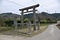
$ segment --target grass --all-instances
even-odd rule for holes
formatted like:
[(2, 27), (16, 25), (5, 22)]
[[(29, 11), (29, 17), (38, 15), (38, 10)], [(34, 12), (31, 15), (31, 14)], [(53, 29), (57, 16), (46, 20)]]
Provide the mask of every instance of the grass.
[(1, 27), (0, 25), (0, 32), (3, 32), (11, 29), (11, 27)]
[[(38, 32), (38, 29), (35, 33), (33, 30), (33, 26), (31, 29), (32, 29), (32, 34), (31, 35), (27, 34), (28, 32), (28, 28), (22, 28), (24, 29), (18, 28), (17, 31), (14, 31), (14, 27), (3, 27), (5, 26), (2, 27), (1, 25), (0, 29), (0, 33), (6, 35), (12, 35), (17, 36), (18, 34), (18, 36), (31, 37), (41, 33), (46, 30), (49, 24), (40, 24), (40, 30)], [(37, 27), (36, 26), (36, 28), (37, 28)]]
[(59, 28), (60, 30), (60, 26), (56, 26)]
[(60, 24), (55, 25), (60, 29)]

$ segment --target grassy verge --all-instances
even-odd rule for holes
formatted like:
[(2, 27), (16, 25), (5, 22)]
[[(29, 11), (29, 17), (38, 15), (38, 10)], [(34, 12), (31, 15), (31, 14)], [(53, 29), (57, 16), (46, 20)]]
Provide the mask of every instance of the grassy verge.
[(6, 35), (11, 35), (18, 36), (16, 35), (21, 36), (29, 37), (34, 36), (41, 33), (46, 30), (49, 24), (40, 24), (40, 30), (38, 32), (38, 30), (35, 32), (33, 31), (33, 27), (31, 28), (32, 30), (31, 29), (32, 33), (31, 35), (27, 34), (28, 32), (28, 28), (22, 28), (24, 29), (18, 28), (17, 31), (14, 31), (14, 27), (2, 27), (1, 25), (0, 29), (0, 33)]
[(60, 29), (60, 24), (55, 25)]

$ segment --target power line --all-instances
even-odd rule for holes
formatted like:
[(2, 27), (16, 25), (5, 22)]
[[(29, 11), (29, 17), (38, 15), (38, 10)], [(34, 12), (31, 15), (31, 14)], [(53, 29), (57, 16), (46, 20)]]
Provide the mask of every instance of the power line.
[(48, 11), (47, 9), (41, 6), (40, 7)]
[[(40, 7), (48, 11), (47, 9), (41, 6)], [(33, 0), (31, 0), (35, 3), (37, 3)]]
[[(33, 0), (31, 0), (35, 3), (37, 3)], [(37, 11), (39, 13), (40, 13), (38, 9)]]
[(23, 6), (12, 1), (6, 0), (9, 2), (15, 4), (19, 6), (22, 6), (23, 8)]
[(33, 0), (31, 0), (35, 3), (37, 3)]
[[(9, 2), (15, 4), (19, 6), (23, 7), (25, 7), (12, 1), (6, 0)], [(41, 6), (41, 8), (43, 8), (47, 10), (48, 11), (47, 9)], [(31, 0), (35, 3), (37, 3), (33, 0)], [(38, 12), (39, 12), (39, 11), (38, 10)]]

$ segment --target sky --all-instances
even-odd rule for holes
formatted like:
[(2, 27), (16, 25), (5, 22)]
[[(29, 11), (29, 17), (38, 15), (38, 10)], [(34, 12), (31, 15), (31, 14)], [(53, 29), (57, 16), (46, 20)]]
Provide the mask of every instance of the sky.
[(60, 0), (0, 0), (0, 13), (2, 13), (11, 12), (16, 14), (20, 14), (20, 13), (19, 9), (33, 5), (37, 4), (41, 5), (36, 9), (40, 12), (42, 12), (42, 11), (50, 13), (50, 14), (55, 12), (60, 13)]

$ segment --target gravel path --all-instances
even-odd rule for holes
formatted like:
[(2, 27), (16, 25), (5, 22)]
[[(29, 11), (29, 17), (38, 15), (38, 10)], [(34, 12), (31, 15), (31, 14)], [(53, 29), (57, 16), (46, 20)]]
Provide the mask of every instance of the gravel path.
[(43, 33), (39, 34), (36, 36), (28, 38), (21, 37), (15, 36), (10, 36), (4, 35), (0, 35), (0, 40), (60, 40), (60, 31), (55, 25), (54, 23), (53, 25), (49, 25), (49, 26)]

